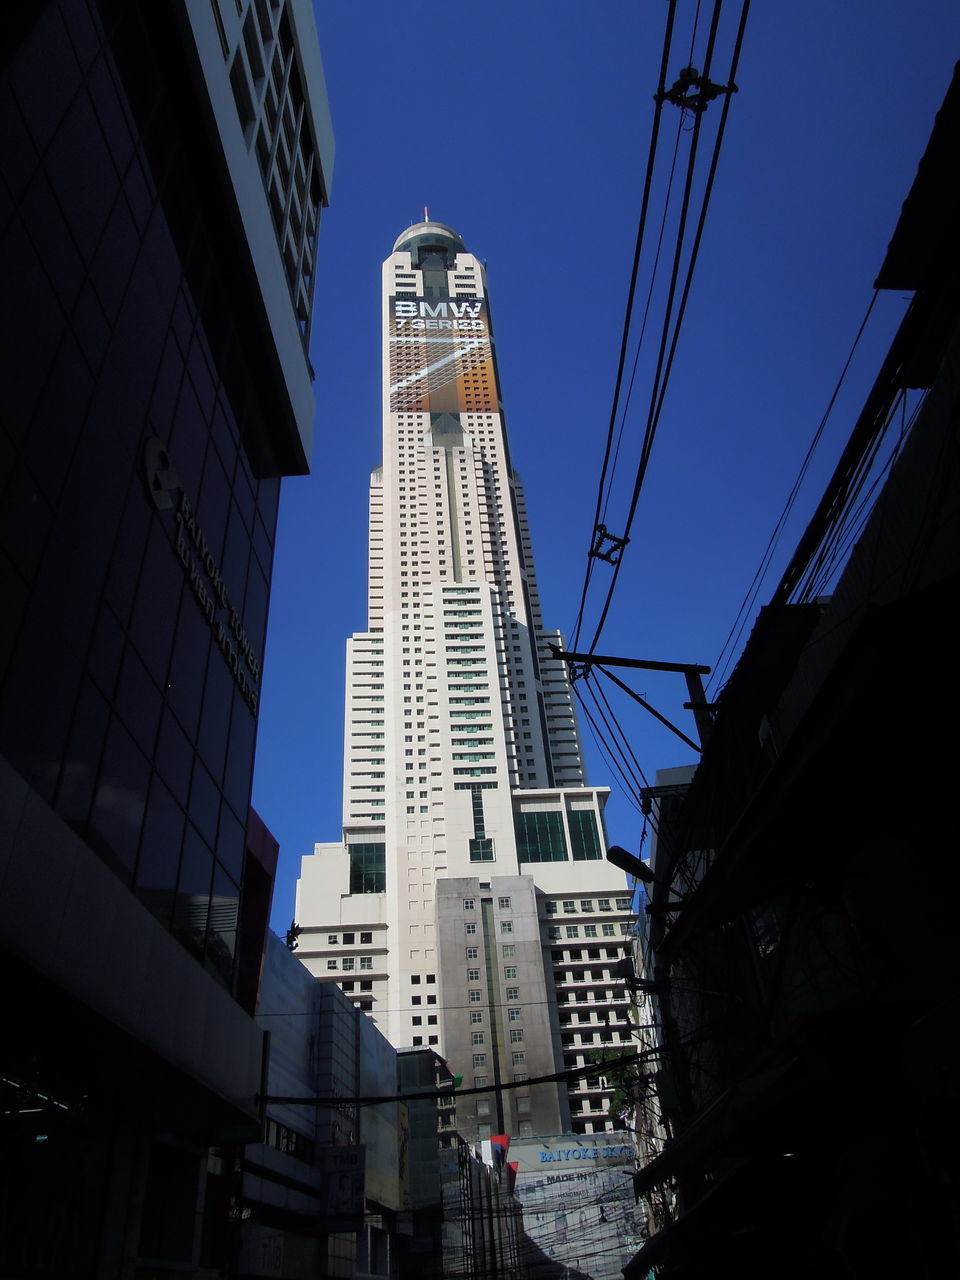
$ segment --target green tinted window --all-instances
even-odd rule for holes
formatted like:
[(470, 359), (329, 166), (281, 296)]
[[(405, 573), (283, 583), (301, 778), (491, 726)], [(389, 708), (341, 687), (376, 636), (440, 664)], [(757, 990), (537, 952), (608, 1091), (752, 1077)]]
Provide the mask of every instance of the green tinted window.
[(566, 861), (568, 856), (564, 836), (561, 813), (551, 812), (515, 813), (515, 823), (518, 857), (521, 862), (539, 862)]
[(350, 893), (355, 894), (384, 892), (386, 888), (385, 863), (385, 844), (381, 843), (347, 845), (350, 858)]
[(595, 814), (592, 810), (578, 810), (567, 813), (574, 860), (600, 860), (602, 855)]

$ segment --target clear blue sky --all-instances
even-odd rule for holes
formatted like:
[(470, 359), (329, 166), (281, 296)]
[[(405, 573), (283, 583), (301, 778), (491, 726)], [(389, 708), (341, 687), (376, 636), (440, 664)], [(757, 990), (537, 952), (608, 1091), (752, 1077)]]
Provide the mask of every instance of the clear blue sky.
[[(487, 268), (512, 456), (525, 484), (546, 623), (571, 631), (588, 551), (637, 222), (667, 6), (664, 0), (495, 0), (482, 6), (325, 0), (315, 6), (337, 142), (332, 204), (322, 223), (313, 350), (317, 400), (313, 474), (283, 483), (253, 802), (282, 845), (273, 921), (279, 931), (290, 922), (300, 858), (316, 841), (340, 837), (344, 638), (365, 625), (367, 475), (380, 456), (379, 272), (396, 236), (429, 205), (431, 216), (455, 226)], [(869, 302), (873, 283), (960, 50), (958, 0), (753, 0), (711, 208), (661, 425), (600, 652), (715, 665)], [(904, 299), (883, 295), (874, 312), (760, 601), (769, 595), (824, 484), (902, 312)], [(691, 759), (683, 745), (624, 700), (615, 704), (645, 773)], [(693, 736), (681, 678), (644, 676), (634, 686)], [(643, 360), (622, 449), (623, 488), (632, 482), (651, 379)], [(610, 840), (636, 850), (640, 821), (615, 789), (607, 814)], [(672, 77), (685, 62), (696, 0), (679, 0)], [(739, 4), (726, 0), (716, 78), (722, 78)], [(613, 781), (586, 733), (591, 782)], [(672, 152), (677, 115), (666, 113), (662, 152)], [(610, 508), (614, 528), (626, 507), (622, 498)]]

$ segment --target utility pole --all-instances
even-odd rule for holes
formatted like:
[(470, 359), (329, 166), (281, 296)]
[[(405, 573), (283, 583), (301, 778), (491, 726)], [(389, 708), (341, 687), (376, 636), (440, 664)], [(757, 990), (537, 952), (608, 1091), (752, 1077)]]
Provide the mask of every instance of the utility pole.
[(707, 702), (701, 677), (710, 673), (710, 666), (617, 657), (587, 653), (576, 653), (561, 651), (558, 646), (550, 645), (553, 656), (569, 665), (580, 664), (585, 670), (593, 666), (602, 668), (615, 667), (677, 672), (683, 674), (686, 682), (689, 699), (683, 706), (693, 712), (701, 744), (694, 743), (674, 725), (625, 684), (609, 672), (604, 672), (620, 687), (665, 725), (696, 750), (702, 750), (709, 738), (712, 727), (712, 705)]

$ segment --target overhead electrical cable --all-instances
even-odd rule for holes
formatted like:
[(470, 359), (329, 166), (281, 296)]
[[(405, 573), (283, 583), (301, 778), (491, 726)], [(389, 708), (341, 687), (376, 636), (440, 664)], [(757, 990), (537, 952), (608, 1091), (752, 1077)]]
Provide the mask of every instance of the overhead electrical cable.
[[(676, 138), (663, 204), (663, 210), (643, 314), (635, 346), (633, 363), (625, 397), (619, 411), (620, 424), (618, 429), (612, 469), (615, 473), (633, 389), (639, 366), (639, 359), (645, 335), (655, 287), (671, 201), (674, 180), (682, 135), (684, 131), (684, 112), (678, 118)], [(701, 0), (697, 0), (687, 60), (688, 65), (692, 64), (700, 16)], [(612, 492), (612, 483), (603, 499), (602, 519), (606, 519), (607, 508)], [(658, 94), (662, 95), (665, 87), (662, 76)], [(662, 98), (658, 97), (658, 105), (662, 105)], [(618, 401), (615, 393), (614, 407)]]
[[(851, 485), (844, 511), (840, 513), (834, 526), (825, 538), (798, 586), (794, 598), (800, 601), (810, 600), (826, 592), (836, 572), (845, 561), (853, 544), (858, 538), (873, 508), (876, 495), (896, 460), (923, 402), (922, 397), (915, 406), (908, 421), (905, 414), (907, 393), (904, 388), (891, 410), (886, 427), (863, 457)], [(884, 441), (887, 437), (899, 408), (902, 428), (881, 465), (876, 463)]]
[[(649, 784), (631, 748), (627, 737), (612, 711), (609, 701), (596, 681), (591, 681), (587, 687), (598, 717), (602, 721), (606, 735), (604, 743), (609, 753), (619, 761), (621, 775), (629, 779), (631, 800), (636, 808), (641, 789)], [(613, 679), (610, 673), (599, 667), (601, 674)]]
[[(483, 1094), (509, 1092), (541, 1084), (560, 1083), (586, 1076), (598, 1074), (598, 1064), (592, 1063), (520, 1081), (504, 1081), (486, 1086), (462, 1088), (451, 1084), (421, 1091), (378, 1095), (320, 1097), (316, 1095), (303, 1096), (263, 1094), (259, 1098), (260, 1103), (330, 1107), (379, 1105), (388, 1103), (425, 1101), (454, 1102), (460, 1098)], [(602, 1065), (607, 1068), (639, 1062), (662, 1053), (663, 1048), (654, 1048), (629, 1052)]]
[(454, 1083), (420, 1091), (393, 1094), (350, 1096), (284, 1095), (260, 1094), (257, 1100), (262, 1104), (281, 1104), (333, 1108), (362, 1106), (401, 1102), (432, 1101), (449, 1104), (468, 1096), (524, 1090), (539, 1084), (561, 1083), (587, 1076), (607, 1073), (613, 1068), (635, 1064), (670, 1055), (695, 1046), (708, 1032), (712, 1034), (716, 1028), (704, 1019), (695, 1029), (663, 1043), (610, 1058), (601, 1063), (594, 1062), (519, 1081), (505, 1081), (481, 1087), (458, 1088)]
[(616, 732), (611, 724), (606, 710), (601, 701), (595, 682), (591, 682), (589, 689), (598, 716), (603, 725), (606, 734), (605, 741), (610, 751), (620, 761), (622, 773), (629, 778), (629, 783), (635, 796), (639, 793), (641, 784), (619, 740)]
[(752, 614), (754, 603), (762, 585), (787, 521), (794, 507), (815, 452), (820, 442), (880, 292), (874, 290), (836, 383), (809, 445), (780, 515), (769, 538), (759, 564), (714, 666), (714, 673), (710, 683), (711, 691), (716, 692), (723, 683), (733, 654), (737, 649), (747, 621)]
[[(653, 813), (645, 814), (639, 798), (640, 789), (651, 786), (632, 750), (626, 735), (619, 723), (614, 716), (615, 730), (607, 722), (607, 716), (600, 704), (600, 697), (592, 686), (594, 682), (577, 681), (573, 687), (580, 707), (587, 719), (591, 734), (604, 760), (610, 769), (621, 776), (616, 780), (619, 790), (658, 839), (662, 841), (665, 837)], [(581, 691), (584, 683), (597, 710), (597, 717), (604, 721), (606, 736), (602, 733)], [(628, 761), (623, 750), (614, 748), (611, 740), (616, 741), (617, 732), (627, 745), (633, 764)], [(609, 677), (610, 673), (603, 668), (596, 668), (603, 674)], [(605, 705), (613, 715), (608, 699), (604, 698)]]
[[(628, 514), (621, 538), (624, 544), (629, 538), (662, 410), (687, 303), (715, 178), (732, 95), (729, 91), (725, 95), (692, 247), (689, 256), (677, 314), (671, 330), (672, 311), (679, 276), (702, 118), (702, 113), (698, 112), (695, 119), (677, 236), (677, 242), (647, 420)], [(734, 87), (751, 0), (743, 0), (727, 84)], [(598, 642), (609, 611), (623, 558), (621, 554), (615, 562), (606, 596), (589, 650), (593, 652)], [(708, 82), (722, 1), (715, 0), (702, 79)]]
[(608, 507), (613, 492), (612, 477), (616, 472), (629, 406), (631, 402), (655, 287), (671, 201), (673, 185), (683, 130), (683, 116), (678, 121), (676, 139), (666, 191), (658, 238), (644, 309), (636, 342), (630, 378), (619, 414), (620, 420), (611, 472), (611, 482), (603, 501), (602, 520), (606, 522)]
[(650, 784), (631, 746), (630, 742), (622, 728), (602, 688), (598, 687), (597, 691), (605, 706), (610, 720), (613, 725), (626, 752), (632, 761), (636, 774), (644, 787), (649, 787)]
[(790, 561), (771, 599), (772, 606), (780, 605), (792, 599), (799, 583), (821, 544), (848, 509), (849, 496), (866, 458), (873, 452), (878, 435), (882, 436), (889, 426), (891, 406), (895, 405), (904, 382), (904, 367), (919, 324), (914, 300), (909, 306), (817, 507), (801, 537)]
[[(683, 244), (695, 170), (702, 118), (702, 113), (697, 113), (687, 163), (686, 175), (681, 203), (672, 270), (667, 295), (651, 398), (630, 507), (620, 539), (621, 553), (613, 563), (613, 570), (599, 622), (588, 650), (594, 652), (606, 619), (623, 558), (622, 551), (628, 542), (639, 494), (653, 442), (653, 408), (660, 382), (675, 293), (683, 250)], [(722, 0), (715, 0), (703, 75), (708, 78), (719, 19)]]
[(629, 777), (627, 772), (615, 758), (606, 739), (600, 731), (579, 687), (580, 682), (573, 687), (580, 707), (587, 719), (591, 734), (606, 763), (620, 777), (618, 788), (640, 816), (642, 811), (637, 796), (636, 780)]
[[(658, 84), (635, 247), (621, 340), (621, 345), (605, 448), (598, 489), (594, 528), (600, 523), (605, 482), (615, 428), (620, 390), (625, 366), (632, 314), (651, 192), (670, 54), (676, 7), (676, 0), (669, 0)], [(574, 629), (574, 649), (577, 645), (592, 565), (589, 556), (580, 605)]]

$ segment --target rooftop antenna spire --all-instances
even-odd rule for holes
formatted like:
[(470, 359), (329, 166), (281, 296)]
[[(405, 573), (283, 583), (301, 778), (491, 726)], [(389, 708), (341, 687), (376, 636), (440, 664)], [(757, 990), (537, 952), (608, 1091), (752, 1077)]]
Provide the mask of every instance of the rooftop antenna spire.
[(427, 222), (429, 221), (429, 213), (428, 206), (424, 205), (424, 221)]

